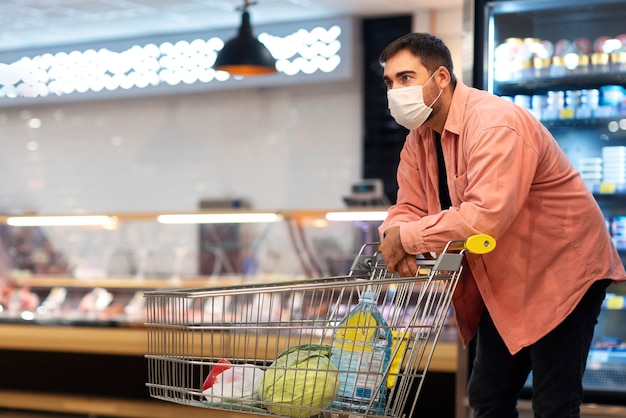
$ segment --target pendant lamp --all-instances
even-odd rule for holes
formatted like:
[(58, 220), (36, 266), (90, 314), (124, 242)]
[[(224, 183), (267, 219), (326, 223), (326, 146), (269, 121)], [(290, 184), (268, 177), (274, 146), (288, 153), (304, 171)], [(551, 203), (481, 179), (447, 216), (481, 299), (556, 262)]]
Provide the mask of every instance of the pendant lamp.
[(236, 37), (226, 42), (222, 50), (219, 52), (213, 67), (216, 70), (226, 71), (232, 75), (241, 76), (252, 76), (270, 74), (276, 72), (275, 64), (276, 60), (265, 46), (253, 36), (250, 20), (250, 16), (247, 10), (250, 4), (249, 0), (245, 0), (243, 8), (241, 24), (238, 33)]

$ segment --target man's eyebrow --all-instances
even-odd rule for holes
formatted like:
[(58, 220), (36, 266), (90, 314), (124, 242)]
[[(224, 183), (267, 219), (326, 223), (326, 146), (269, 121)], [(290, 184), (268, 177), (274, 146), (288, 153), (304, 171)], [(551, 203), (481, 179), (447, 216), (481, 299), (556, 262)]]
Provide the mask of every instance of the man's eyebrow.
[(401, 76), (408, 75), (417, 75), (417, 72), (412, 70), (407, 70), (403, 71), (396, 73), (396, 78), (403, 77)]
[[(400, 78), (406, 75), (414, 75), (418, 74), (414, 71), (412, 70), (406, 70), (398, 72), (395, 74), (395, 78)], [(385, 75), (384, 74), (383, 79), (384, 81), (392, 79), (389, 76)]]

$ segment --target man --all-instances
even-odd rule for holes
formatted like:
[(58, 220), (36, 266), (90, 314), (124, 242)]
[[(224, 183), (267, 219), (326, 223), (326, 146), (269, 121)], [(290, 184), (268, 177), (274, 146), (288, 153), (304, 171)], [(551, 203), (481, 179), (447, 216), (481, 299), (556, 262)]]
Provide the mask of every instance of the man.
[(441, 40), (429, 34), (414, 33), (401, 37), (387, 46), (381, 55), (391, 114), (397, 122), (410, 130), (403, 147), (397, 173), (398, 197), (380, 228), (383, 256), (389, 270), (407, 277), (416, 273), (415, 254), (441, 251), (446, 242), (479, 233), (489, 234), (496, 239), (497, 247), (489, 255), (466, 255), (467, 266), (452, 299), (461, 340), (466, 344), (476, 335), (477, 352), (468, 386), (469, 403), (478, 418), (517, 418), (516, 402), (529, 373), (533, 370), (533, 408), (536, 416), (544, 418), (579, 417), (582, 400), (582, 376), (600, 308), (609, 282), (626, 280), (624, 268), (610, 237), (601, 211), (579, 175), (548, 131), (526, 110), (487, 92), (471, 88), (456, 80), (449, 50)]

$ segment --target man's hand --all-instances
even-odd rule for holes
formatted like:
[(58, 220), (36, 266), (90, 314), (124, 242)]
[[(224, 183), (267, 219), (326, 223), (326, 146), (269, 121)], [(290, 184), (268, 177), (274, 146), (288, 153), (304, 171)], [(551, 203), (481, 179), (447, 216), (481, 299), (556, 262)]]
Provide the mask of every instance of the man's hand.
[(387, 270), (392, 273), (398, 273), (400, 276), (405, 277), (415, 276), (417, 272), (417, 265), (415, 255), (408, 254), (403, 248), (400, 237), (400, 226), (394, 226), (387, 230), (381, 244), (381, 252), (386, 265)]

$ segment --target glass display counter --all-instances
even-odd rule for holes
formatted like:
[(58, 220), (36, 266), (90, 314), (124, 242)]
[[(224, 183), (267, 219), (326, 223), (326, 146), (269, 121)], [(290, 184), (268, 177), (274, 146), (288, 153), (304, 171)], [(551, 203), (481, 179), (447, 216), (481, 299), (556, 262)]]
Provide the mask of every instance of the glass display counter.
[(351, 260), (363, 243), (379, 239), (376, 229), (385, 213), (383, 209), (364, 212), (338, 210), (348, 221), (327, 220), (328, 211), (259, 212), (249, 211), (224, 212), (206, 211), (196, 213), (91, 215), (86, 217), (63, 216), (7, 217), (0, 218), (0, 253), (3, 267), (0, 300), (0, 321), (77, 322), (143, 322), (142, 290), (155, 288), (216, 286), (254, 281), (276, 281), (301, 277), (317, 277), (346, 274)]

